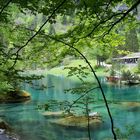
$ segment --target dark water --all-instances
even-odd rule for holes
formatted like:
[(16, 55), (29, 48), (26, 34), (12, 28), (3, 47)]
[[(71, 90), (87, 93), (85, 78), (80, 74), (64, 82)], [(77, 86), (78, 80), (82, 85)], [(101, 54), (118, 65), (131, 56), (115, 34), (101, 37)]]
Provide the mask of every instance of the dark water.
[[(47, 78), (38, 81), (34, 81), (34, 88), (29, 84), (24, 84), (22, 88), (31, 93), (32, 99), (31, 101), (25, 103), (5, 104), (0, 104), (0, 114), (3, 118), (5, 120), (13, 127), (15, 132), (19, 135), (21, 140), (88, 140), (88, 134), (86, 129), (82, 129), (72, 128), (61, 127), (50, 122), (54, 119), (50, 119), (46, 118), (42, 115), (42, 111), (37, 110), (37, 106), (44, 103), (48, 103), (46, 102), (51, 99), (56, 99), (60, 101), (66, 100), (69, 101), (75, 100), (79, 95), (64, 94), (64, 90), (72, 87), (76, 87), (79, 83), (69, 80), (63, 77), (48, 75)], [(104, 78), (101, 79), (102, 85), (104, 90), (110, 106), (114, 121), (115, 126), (121, 130), (121, 134), (122, 133), (127, 134), (126, 133), (130, 134), (126, 126), (132, 126), (135, 130), (133, 134), (129, 136), (128, 140), (140, 140), (140, 106), (122, 106), (117, 102), (136, 101), (140, 101), (140, 86), (134, 86), (130, 87), (124, 86), (121, 87), (116, 85), (111, 85), (105, 82)], [(95, 90), (96, 96), (96, 100), (100, 102), (94, 104), (94, 110), (100, 113), (103, 118), (103, 124), (91, 129), (92, 140), (108, 140), (113, 138), (110, 127), (110, 121), (106, 109), (102, 100), (102, 96), (99, 90)], [(38, 85), (42, 85), (47, 85), (49, 88), (41, 90), (37, 89)], [(122, 138), (124, 135), (122, 134)]]

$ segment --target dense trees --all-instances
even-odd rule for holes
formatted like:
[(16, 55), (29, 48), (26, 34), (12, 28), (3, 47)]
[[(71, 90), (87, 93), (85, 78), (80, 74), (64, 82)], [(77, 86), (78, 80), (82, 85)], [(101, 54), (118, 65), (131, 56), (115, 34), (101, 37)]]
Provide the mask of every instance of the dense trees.
[(139, 50), (139, 44), (137, 35), (136, 30), (137, 29), (132, 29), (126, 33), (126, 49), (129, 51), (134, 52), (138, 52)]

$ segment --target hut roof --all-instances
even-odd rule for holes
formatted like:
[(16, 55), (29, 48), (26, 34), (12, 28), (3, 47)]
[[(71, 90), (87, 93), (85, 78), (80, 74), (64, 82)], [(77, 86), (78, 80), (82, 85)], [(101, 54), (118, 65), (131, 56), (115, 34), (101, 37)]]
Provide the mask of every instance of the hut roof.
[(112, 59), (114, 60), (120, 60), (133, 58), (140, 58), (140, 52), (136, 52), (138, 53), (132, 53), (127, 55), (123, 57), (115, 58)]

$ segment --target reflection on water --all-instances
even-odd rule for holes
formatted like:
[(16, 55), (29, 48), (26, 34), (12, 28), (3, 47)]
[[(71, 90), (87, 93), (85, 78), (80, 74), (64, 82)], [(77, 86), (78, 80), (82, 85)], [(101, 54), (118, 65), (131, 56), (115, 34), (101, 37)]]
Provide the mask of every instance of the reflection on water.
[[(79, 83), (74, 82), (63, 77), (49, 75), (42, 80), (34, 81), (33, 84), (34, 85), (26, 84), (23, 85), (24, 89), (32, 94), (32, 100), (28, 102), (24, 103), (8, 104), (0, 104), (0, 115), (13, 127), (15, 131), (21, 138), (21, 140), (79, 140), (88, 140), (88, 134), (86, 129), (82, 129), (61, 127), (55, 124), (51, 123), (50, 119), (42, 116), (41, 112), (36, 109), (37, 105), (45, 103), (49, 100), (54, 99), (61, 101), (65, 100), (70, 101), (76, 99), (79, 95), (64, 94), (64, 90), (72, 87), (76, 87)], [(128, 138), (131, 140), (139, 140), (140, 134), (140, 106), (127, 106), (127, 104), (119, 105), (121, 104), (115, 103), (119, 101), (125, 102), (130, 101), (140, 101), (139, 97), (140, 95), (140, 86), (134, 86), (130, 87), (124, 86), (122, 87), (114, 85), (110, 85), (102, 79), (102, 85), (108, 100), (115, 123), (115, 127), (120, 128), (124, 133), (126, 129), (125, 125), (135, 125), (135, 134)], [(101, 102), (97, 103), (99, 104), (94, 103), (94, 109), (102, 115), (104, 123), (96, 128), (91, 128), (92, 138), (95, 140), (101, 140), (105, 139), (112, 138), (110, 127), (110, 121), (103, 103), (101, 94), (98, 89), (93, 92), (97, 93), (96, 99)], [(50, 88), (39, 90), (38, 85), (48, 86)], [(110, 102), (114, 100), (114, 103)]]

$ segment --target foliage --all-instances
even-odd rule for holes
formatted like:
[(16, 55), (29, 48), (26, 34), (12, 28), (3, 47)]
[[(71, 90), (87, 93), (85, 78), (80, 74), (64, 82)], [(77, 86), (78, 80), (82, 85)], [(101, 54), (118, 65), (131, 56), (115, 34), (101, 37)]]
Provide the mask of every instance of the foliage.
[(68, 73), (68, 77), (72, 76), (76, 76), (80, 81), (84, 83), (84, 80), (82, 79), (87, 78), (88, 74), (89, 76), (88, 68), (84, 66), (80, 65), (77, 67), (66, 67), (63, 69), (69, 69), (70, 71)]
[[(51, 111), (62, 111), (66, 114), (81, 115), (83, 116), (84, 114), (87, 118), (88, 117), (87, 115), (86, 108), (87, 110), (87, 105), (89, 106), (88, 108), (88, 112), (90, 112), (94, 111), (94, 105), (93, 105), (95, 101), (94, 98), (94, 93), (90, 92), (93, 90), (89, 90), (88, 86), (86, 86), (86, 88), (82, 87), (83, 88), (79, 87), (68, 89), (66, 89), (65, 92), (66, 93), (78, 94), (79, 96), (79, 98), (71, 102), (69, 101), (64, 101), (66, 100), (62, 101), (52, 100), (47, 101), (47, 103), (46, 104), (38, 105), (38, 109), (40, 110)], [(85, 89), (87, 88), (87, 90)]]
[(8, 91), (8, 90), (12, 90), (13, 87), (8, 83), (3, 81), (1, 82), (0, 83), (0, 92), (3, 92), (4, 93)]
[(119, 139), (128, 139), (133, 135), (135, 130), (135, 126), (133, 125), (127, 125), (125, 126), (126, 132), (121, 131), (119, 128), (116, 128), (116, 132)]
[(133, 77), (132, 73), (128, 70), (129, 71), (122, 71), (122, 76), (121, 74), (122, 79), (127, 80), (131, 79)]
[(116, 74), (115, 70), (112, 68), (111, 68), (110, 72), (110, 76), (115, 76)]
[(138, 74), (140, 73), (140, 60), (138, 60), (137, 63), (137, 65), (133, 71)]
[(126, 71), (122, 71), (122, 75), (121, 76), (122, 80), (131, 81), (139, 80), (139, 76), (132, 73), (128, 70)]
[(37, 108), (37, 109), (41, 110), (50, 111), (55, 111), (64, 110), (62, 111), (66, 110), (66, 109), (70, 104), (70, 102), (66, 101), (60, 101), (54, 100), (50, 100), (46, 103), (48, 104), (41, 104), (43, 105), (39, 104)]
[(55, 33), (55, 29), (53, 25), (51, 23), (49, 29), (49, 34), (52, 35), (56, 34)]
[[(80, 65), (79, 65), (75, 67), (66, 67), (63, 69), (69, 70), (68, 73), (68, 77), (72, 77), (75, 76), (80, 80), (80, 84), (78, 84), (78, 86), (72, 88), (66, 89), (64, 91), (67, 95), (68, 93), (73, 94), (77, 94), (78, 96), (78, 98), (71, 102), (66, 101), (62, 101), (52, 100), (47, 101), (47, 104), (41, 105), (38, 106), (38, 109), (43, 109), (51, 111), (58, 110), (64, 111), (67, 115), (68, 112), (68, 114), (72, 113), (77, 115), (81, 115), (83, 114), (88, 117), (87, 114), (87, 110), (88, 108), (88, 112), (93, 111), (93, 103), (95, 102), (94, 98), (94, 94), (96, 94), (92, 92), (93, 90), (98, 88), (97, 85), (97, 83), (90, 82), (86, 82), (86, 79), (90, 73), (89, 72), (88, 68), (84, 66)], [(90, 105), (90, 107), (86, 107)], [(94, 88), (93, 86), (94, 84)]]
[(134, 52), (138, 52), (139, 50), (139, 46), (138, 39), (136, 31), (136, 29), (131, 29), (130, 31), (126, 33), (126, 49), (129, 51)]

